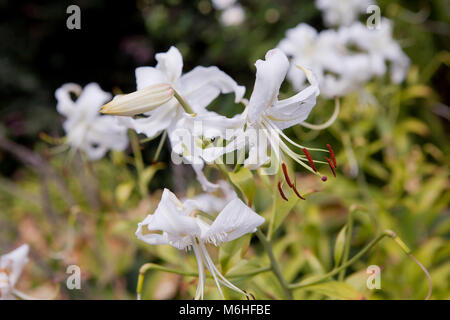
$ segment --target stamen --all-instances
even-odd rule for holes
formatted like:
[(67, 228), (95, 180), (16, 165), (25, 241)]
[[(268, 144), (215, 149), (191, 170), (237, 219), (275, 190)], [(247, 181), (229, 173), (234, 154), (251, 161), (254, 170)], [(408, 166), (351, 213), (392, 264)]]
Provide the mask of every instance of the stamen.
[(331, 158), (333, 162), (334, 167), (337, 168), (337, 164), (334, 152), (330, 144), (328, 144), (326, 145), (329, 151)]
[(252, 300), (250, 299), (255, 300), (256, 300), (256, 297), (251, 292), (249, 293), (248, 294), (246, 290), (242, 290), (245, 294), (247, 300)]
[(333, 165), (332, 161), (327, 157), (324, 158), (327, 160), (327, 161), (329, 165), (334, 176), (336, 177), (335, 167)]
[(324, 183), (325, 182), (327, 181), (327, 176), (322, 176), (321, 179)]
[(287, 197), (285, 196), (281, 186), (281, 181), (279, 181), (278, 184), (278, 190), (282, 198), (286, 201), (288, 201)]
[(314, 171), (315, 172), (317, 172), (317, 170), (314, 163), (311, 155), (309, 151), (305, 148), (302, 149), (302, 150), (305, 155), (306, 156), (309, 163), (311, 167)]
[(290, 188), (291, 187), (292, 189), (293, 185), (292, 182), (290, 180), (288, 173), (287, 168), (285, 163), (282, 163), (282, 168), (286, 181)]
[(298, 191), (295, 186), (292, 186), (292, 189), (297, 196), (299, 198), (303, 200), (306, 200), (303, 196), (302, 197)]

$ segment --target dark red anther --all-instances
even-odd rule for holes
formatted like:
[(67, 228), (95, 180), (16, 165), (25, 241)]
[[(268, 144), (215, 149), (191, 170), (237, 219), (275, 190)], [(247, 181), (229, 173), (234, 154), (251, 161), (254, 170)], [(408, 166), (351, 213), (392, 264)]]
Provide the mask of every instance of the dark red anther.
[(337, 168), (337, 163), (334, 152), (330, 144), (328, 144), (326, 145), (329, 151), (334, 167), (335, 168)]
[(327, 176), (322, 176), (321, 179), (324, 183), (325, 182), (327, 181)]
[(336, 177), (335, 167), (334, 166), (331, 160), (327, 157), (325, 157), (325, 158), (329, 165), (334, 176)]
[(299, 198), (303, 200), (306, 200), (303, 196), (302, 197), (298, 191), (295, 186), (292, 186), (292, 189), (297, 196)]
[(281, 185), (281, 181), (279, 181), (278, 184), (278, 190), (282, 198), (286, 201), (288, 201), (287, 197), (284, 195)]
[(292, 182), (290, 180), (288, 173), (287, 168), (285, 163), (282, 163), (282, 168), (286, 181), (290, 188), (291, 187), (292, 189), (293, 185)]
[(317, 172), (317, 170), (314, 163), (310, 153), (306, 148), (301, 149), (307, 158), (310, 165), (314, 172)]

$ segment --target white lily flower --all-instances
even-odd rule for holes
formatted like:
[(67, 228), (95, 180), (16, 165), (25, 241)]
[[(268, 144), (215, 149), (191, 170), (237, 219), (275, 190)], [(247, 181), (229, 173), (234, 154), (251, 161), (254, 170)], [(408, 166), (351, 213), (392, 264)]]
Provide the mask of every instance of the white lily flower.
[[(208, 111), (194, 117), (187, 115), (183, 115), (174, 125), (167, 129), (169, 138), (172, 148), (172, 160), (177, 164), (182, 162), (191, 164), (204, 191), (211, 192), (218, 189), (219, 185), (208, 181), (202, 171), (205, 163), (212, 163), (220, 156), (228, 152), (234, 151), (234, 148), (224, 147), (222, 144), (216, 145), (211, 141), (219, 142), (219, 138), (233, 139), (234, 135), (228, 136), (229, 131), (235, 133), (238, 128), (242, 127), (246, 119), (240, 114), (232, 118), (225, 117)], [(205, 141), (210, 141), (209, 145), (204, 145)]]
[(238, 288), (225, 278), (215, 266), (206, 248), (206, 243), (211, 243), (218, 247), (221, 243), (234, 240), (248, 233), (255, 232), (257, 227), (263, 223), (264, 219), (243, 203), (240, 199), (236, 198), (230, 201), (217, 216), (215, 220), (210, 224), (195, 213), (203, 207), (194, 200), (179, 201), (175, 194), (165, 188), (160, 202), (154, 213), (146, 217), (138, 226), (136, 236), (145, 242), (153, 245), (168, 244), (178, 249), (193, 249), (198, 264), (199, 282), (195, 298), (203, 300), (206, 277), (204, 270), (204, 265), (211, 273), (223, 298), (220, 283), (240, 293), (245, 294), (242, 290)]
[(367, 8), (374, 3), (374, 1), (368, 0), (316, 0), (315, 3), (317, 8), (323, 12), (323, 18), (326, 25), (331, 26), (346, 26), (351, 24), (357, 20), (360, 13), (366, 13)]
[(15, 299), (15, 297), (20, 297), (25, 296), (21, 292), (14, 288), (21, 274), (24, 267), (28, 261), (29, 246), (25, 244), (20, 247), (7, 254), (0, 256), (0, 300), (6, 300)]
[[(183, 60), (180, 51), (175, 47), (171, 47), (167, 52), (155, 54), (155, 57), (158, 62), (156, 67), (140, 67), (136, 69), (137, 91), (151, 86), (161, 84), (169, 84), (190, 106), (195, 114), (201, 115), (207, 113), (206, 107), (216, 98), (222, 93), (234, 93), (236, 103), (241, 100), (245, 92), (245, 88), (239, 85), (230, 77), (216, 67), (197, 67), (187, 73), (182, 74)], [(171, 127), (181, 118), (185, 111), (177, 99), (173, 98), (150, 112), (143, 113), (148, 117), (138, 119), (126, 118), (122, 119), (129, 127), (134, 129), (139, 133), (143, 133), (148, 137), (152, 137)]]
[[(56, 90), (55, 95), (57, 102), (57, 111), (66, 117), (63, 127), (67, 135), (67, 141), (75, 151), (78, 149), (84, 151), (90, 160), (97, 160), (104, 156), (107, 151), (111, 149), (121, 151), (125, 149), (128, 144), (127, 129), (117, 121), (116, 117), (110, 116), (104, 116), (98, 113), (100, 108), (105, 102), (111, 98), (110, 94), (102, 90), (97, 83), (90, 83), (82, 89), (78, 84), (68, 83)], [(71, 93), (78, 97), (74, 102), (71, 97)]]
[[(278, 100), (279, 91), (289, 69), (289, 62), (285, 54), (279, 49), (273, 49), (266, 53), (266, 60), (258, 60), (255, 65), (257, 69), (255, 85), (248, 106), (247, 131), (251, 128), (259, 133), (259, 137), (250, 137), (250, 146), (249, 155), (244, 164), (251, 169), (255, 169), (264, 164), (268, 161), (267, 146), (271, 148), (271, 155), (276, 161), (276, 169), (273, 173), (277, 172), (281, 162), (289, 187), (296, 189), (287, 175), (285, 165), (287, 156), (324, 180), (327, 179), (319, 173), (308, 150), (327, 151), (320, 149), (309, 149), (295, 142), (284, 134), (283, 130), (292, 126), (303, 123), (315, 105), (319, 90), (317, 82), (311, 71), (305, 69), (306, 76), (310, 83), (308, 87), (288, 99)], [(297, 153), (287, 145), (289, 144), (301, 149), (303, 153)]]
[(193, 126), (195, 122), (201, 122), (205, 131), (215, 132), (221, 137), (224, 133), (225, 128), (236, 125), (236, 119), (230, 119), (207, 110), (206, 107), (221, 94), (235, 93), (235, 102), (241, 102), (246, 89), (238, 84), (230, 77), (216, 67), (198, 67), (182, 75), (183, 61), (181, 54), (177, 48), (171, 47), (166, 53), (157, 53), (155, 57), (158, 62), (156, 67), (141, 67), (136, 69), (137, 88), (138, 92), (157, 85), (169, 85), (189, 106), (194, 114), (187, 114), (178, 99), (174, 98), (148, 112), (143, 113), (147, 117), (134, 119), (129, 117), (120, 118), (120, 121), (130, 128), (149, 137), (154, 137), (166, 129), (175, 153), (182, 155), (185, 161), (192, 165), (199, 181), (205, 191), (210, 191), (218, 188), (218, 186), (208, 181), (202, 171), (204, 163), (201, 157), (190, 157), (191, 154), (199, 154), (192, 151), (196, 144), (183, 145), (179, 143), (180, 136), (176, 134), (178, 129), (185, 129)]

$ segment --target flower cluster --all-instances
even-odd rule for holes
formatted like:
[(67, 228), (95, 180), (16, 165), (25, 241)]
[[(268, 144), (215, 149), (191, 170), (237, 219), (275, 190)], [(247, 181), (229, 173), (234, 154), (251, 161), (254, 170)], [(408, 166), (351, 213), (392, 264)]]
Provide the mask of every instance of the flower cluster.
[[(78, 85), (66, 84), (57, 90), (58, 111), (67, 117), (64, 127), (68, 141), (73, 148), (85, 151), (91, 159), (99, 159), (108, 149), (123, 150), (128, 144), (127, 129), (152, 139), (162, 134), (170, 139), (173, 162), (182, 161), (191, 165), (205, 193), (182, 202), (166, 188), (157, 209), (138, 225), (136, 237), (150, 244), (168, 244), (181, 250), (192, 249), (198, 262), (199, 284), (195, 298), (203, 298), (205, 279), (204, 266), (210, 271), (221, 293), (220, 283), (240, 293), (245, 293), (227, 280), (215, 266), (206, 248), (207, 244), (219, 245), (255, 231), (265, 220), (243, 202), (225, 181), (209, 182), (203, 171), (205, 165), (214, 164), (223, 170), (223, 160), (237, 168), (241, 165), (250, 170), (261, 169), (260, 174), (277, 175), (279, 195), (288, 202), (284, 186), (301, 199), (305, 199), (298, 190), (295, 175), (290, 174), (289, 163), (295, 163), (326, 181), (327, 177), (319, 172), (319, 164), (324, 163), (330, 167), (332, 174), (336, 175), (337, 163), (333, 148), (327, 143), (326, 149), (309, 148), (294, 140), (282, 131), (296, 125), (313, 126), (305, 122), (314, 107), (321, 92), (327, 97), (344, 95), (358, 89), (373, 76), (382, 76), (390, 62), (392, 80), (397, 83), (403, 80), (409, 61), (393, 38), (390, 22), (383, 18), (380, 30), (371, 31), (353, 19), (362, 6), (355, 1), (347, 1), (346, 5), (354, 9), (351, 16), (340, 16), (332, 13), (347, 11), (327, 1), (317, 1), (317, 5), (325, 10), (328, 23), (346, 25), (337, 30), (331, 29), (318, 32), (309, 25), (301, 24), (289, 31), (277, 48), (267, 51), (264, 60), (255, 61), (256, 78), (253, 90), (248, 100), (244, 98), (246, 89), (215, 66), (205, 67), (199, 66), (184, 74), (182, 55), (176, 47), (155, 55), (156, 66), (138, 67), (135, 72), (137, 87), (135, 92), (118, 95), (112, 99), (95, 84), (89, 84), (82, 90)], [(222, 94), (233, 94), (235, 103), (242, 105), (244, 111), (230, 118), (208, 109), (211, 103)], [(280, 99), (280, 88), (287, 77), (297, 92), (289, 98)], [(214, 6), (223, 11), (235, 6), (235, 1), (214, 1)], [(321, 162), (313, 159), (311, 151), (327, 153)], [(219, 198), (211, 193), (221, 189), (226, 198)], [(71, 93), (79, 97), (76, 101), (71, 100)], [(240, 159), (233, 159), (236, 153)]]
[(316, 0), (315, 3), (317, 8), (323, 12), (323, 18), (325, 22), (328, 26), (347, 26), (351, 24), (356, 21), (359, 14), (361, 13), (365, 13), (367, 9), (370, 5), (374, 4), (374, 1), (370, 0), (338, 0), (340, 1), (332, 0)]
[(286, 36), (277, 46), (291, 58), (291, 67), (288, 74), (288, 79), (296, 90), (304, 87), (305, 75), (295, 66), (300, 65), (310, 68), (317, 76), (321, 93), (326, 97), (344, 96), (352, 92), (360, 91), (364, 84), (374, 77), (381, 77), (385, 75), (390, 64), (390, 79), (395, 83), (402, 82), (409, 67), (409, 59), (402, 50), (400, 46), (392, 37), (392, 22), (385, 18), (381, 19), (379, 25), (372, 30), (354, 19), (352, 10), (344, 10), (344, 3), (354, 7), (367, 6), (366, 1), (317, 1), (318, 8), (327, 8), (326, 17), (335, 17), (331, 20), (337, 22), (340, 11), (334, 7), (342, 8), (342, 12), (352, 13), (352, 18), (347, 17), (341, 27), (337, 29), (327, 29), (320, 32), (308, 24), (302, 23), (292, 29), (287, 30)]
[[(173, 160), (182, 159), (187, 163), (191, 164), (204, 191), (211, 192), (222, 188), (227, 196), (226, 201), (212, 200), (210, 194), (199, 195), (194, 200), (178, 201), (175, 196), (166, 189), (158, 209), (140, 224), (137, 233), (138, 238), (152, 244), (169, 244), (180, 249), (193, 248), (199, 264), (200, 286), (196, 297), (203, 297), (204, 272), (203, 264), (209, 269), (217, 283), (221, 283), (237, 291), (242, 292), (225, 279), (215, 267), (205, 248), (206, 243), (211, 242), (216, 246), (225, 241), (229, 241), (255, 230), (264, 220), (243, 203), (230, 188), (224, 187), (224, 180), (214, 183), (207, 180), (202, 170), (205, 165), (221, 161), (223, 156), (237, 152), (244, 155), (241, 164), (251, 170), (264, 167), (266, 174), (276, 174), (282, 170), (287, 184), (299, 198), (304, 199), (297, 190), (296, 182), (289, 177), (287, 166), (289, 158), (326, 181), (326, 177), (319, 173), (315, 163), (327, 163), (313, 160), (310, 150), (323, 151), (334, 155), (332, 149), (310, 149), (295, 142), (282, 131), (287, 128), (304, 122), (315, 105), (319, 90), (317, 81), (312, 71), (299, 66), (311, 84), (288, 99), (278, 99), (279, 91), (289, 69), (288, 57), (278, 48), (267, 52), (265, 59), (256, 61), (256, 81), (249, 100), (244, 99), (245, 88), (237, 84), (232, 78), (216, 67), (197, 67), (183, 75), (183, 59), (178, 49), (172, 46), (167, 52), (156, 54), (157, 65), (153, 67), (141, 67), (136, 69), (137, 91), (116, 97), (100, 108), (102, 113), (114, 115), (115, 124), (135, 131), (151, 139), (164, 132), (169, 138), (172, 150)], [(242, 104), (245, 108), (242, 113), (230, 118), (206, 109), (219, 95), (234, 93), (236, 103)], [(221, 211), (210, 227), (202, 218), (197, 217), (197, 212), (210, 213)], [(280, 180), (280, 196), (287, 200), (282, 189)], [(329, 162), (334, 174), (336, 163)], [(233, 157), (231, 164), (238, 164)]]

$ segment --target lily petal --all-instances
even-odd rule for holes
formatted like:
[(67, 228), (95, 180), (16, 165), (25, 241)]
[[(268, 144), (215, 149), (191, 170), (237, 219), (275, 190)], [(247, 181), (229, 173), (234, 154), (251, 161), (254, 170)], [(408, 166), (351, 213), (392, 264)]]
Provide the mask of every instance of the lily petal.
[[(190, 216), (188, 210), (192, 210), (191, 205), (187, 210), (174, 194), (167, 189), (164, 189), (161, 200), (155, 212), (144, 220), (138, 228), (136, 235), (151, 244), (160, 243), (167, 243), (179, 249), (183, 249), (192, 245), (192, 241), (193, 237), (200, 235), (200, 229), (194, 217)], [(145, 236), (146, 231), (159, 231), (163, 233), (163, 238), (154, 235), (152, 236)]]
[(285, 78), (289, 67), (289, 63), (285, 54), (279, 49), (271, 49), (265, 56), (266, 60), (258, 60), (255, 64), (257, 69), (255, 85), (248, 106), (248, 116), (251, 123), (256, 122), (264, 111), (276, 103), (281, 85)]
[(316, 99), (320, 92), (317, 81), (311, 70), (304, 69), (307, 78), (310, 82), (312, 84), (295, 95), (287, 99), (279, 101), (272, 107), (267, 109), (266, 113), (268, 118), (272, 120), (281, 130), (303, 122), (309, 115), (316, 103)]
[(178, 83), (178, 85), (183, 93), (183, 95), (188, 101), (195, 112), (200, 113), (216, 98), (221, 94), (234, 93), (236, 103), (240, 102), (245, 93), (245, 87), (238, 85), (232, 78), (215, 66), (209, 67), (204, 67), (200, 66), (195, 68), (181, 77)]
[(135, 74), (137, 86), (137, 91), (142, 89), (159, 84), (165, 83), (169, 83), (170, 81), (166, 75), (160, 70), (153, 67), (139, 67), (135, 69)]
[(70, 93), (74, 93), (78, 97), (82, 92), (82, 88), (78, 84), (72, 83), (68, 83), (63, 85), (55, 91), (55, 97), (58, 102), (56, 107), (58, 112), (63, 115), (67, 117), (72, 113), (75, 104), (70, 95)]
[(172, 84), (176, 82), (180, 77), (182, 73), (183, 64), (183, 60), (182, 56), (180, 52), (176, 47), (172, 46), (167, 52), (163, 53), (159, 53), (155, 55), (155, 58), (158, 62), (155, 69), (161, 70), (165, 74), (167, 78)]
[(211, 242), (217, 246), (224, 242), (232, 241), (248, 233), (255, 232), (257, 227), (264, 223), (265, 219), (256, 213), (250, 208), (243, 203), (240, 199), (236, 198), (229, 203), (219, 214), (208, 230), (201, 235), (201, 240)]
[(76, 101), (77, 107), (83, 109), (83, 114), (89, 118), (93, 118), (98, 116), (99, 105), (100, 106), (110, 99), (111, 99), (111, 94), (107, 92), (103, 91), (97, 83), (89, 83), (84, 87), (82, 92)]

